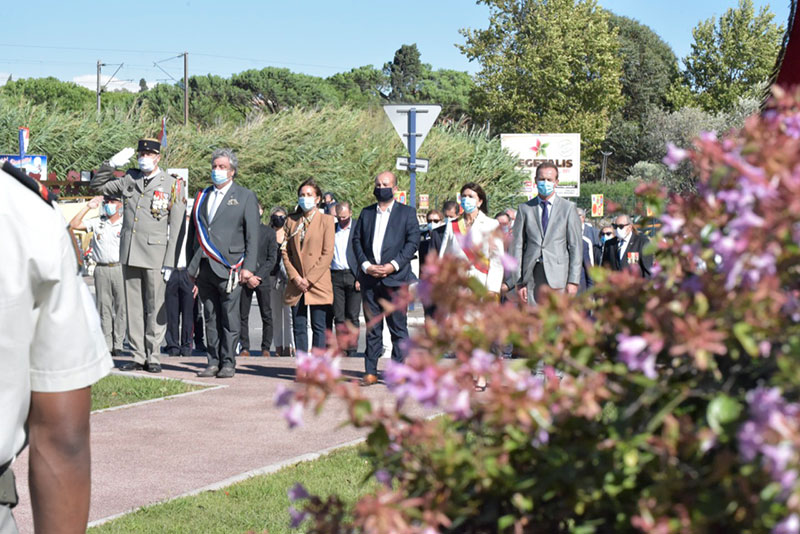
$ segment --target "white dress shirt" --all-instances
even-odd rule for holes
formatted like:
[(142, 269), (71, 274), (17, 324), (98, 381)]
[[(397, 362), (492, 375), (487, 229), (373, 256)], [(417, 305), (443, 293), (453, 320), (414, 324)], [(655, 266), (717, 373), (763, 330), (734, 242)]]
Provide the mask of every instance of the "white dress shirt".
[[(390, 217), (395, 204), (394, 199), (385, 210), (381, 210), (380, 205), (376, 205), (376, 210), (375, 229), (373, 238), (372, 249), (376, 265), (382, 265), (381, 252)], [(362, 269), (365, 273), (370, 265), (369, 261), (362, 262)], [(399, 264), (393, 260), (390, 262), (396, 271), (399, 271)]]
[(620, 242), (618, 240), (618, 255), (620, 260), (622, 260), (629, 245), (633, 232), (631, 231), (626, 237), (625, 239)]
[(221, 203), (223, 198), (233, 184), (233, 179), (228, 184), (221, 188), (217, 188), (215, 187), (208, 202), (208, 211), (207, 213), (209, 222), (213, 221), (215, 214)]
[(349, 266), (347, 258), (347, 251), (352, 225), (352, 219), (346, 228), (342, 228), (337, 224), (337, 228), (335, 234), (335, 239), (334, 256), (331, 265), (331, 270), (349, 270)]

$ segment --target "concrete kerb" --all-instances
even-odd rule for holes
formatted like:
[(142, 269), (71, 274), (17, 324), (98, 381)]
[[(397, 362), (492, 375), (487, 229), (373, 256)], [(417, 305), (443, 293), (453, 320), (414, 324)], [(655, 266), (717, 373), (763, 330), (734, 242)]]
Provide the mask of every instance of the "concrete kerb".
[[(163, 504), (186, 497), (191, 497), (205, 492), (216, 491), (253, 477), (275, 473), (280, 470), (304, 462), (316, 460), (340, 449), (357, 445), (364, 442), (367, 438), (360, 438), (355, 440), (327, 448), (316, 452), (303, 454), (286, 460), (255, 469), (185, 493), (147, 505), (149, 507)], [(123, 512), (89, 522), (87, 527), (98, 526), (139, 510), (144, 507), (137, 507)]]
[(215, 385), (211, 385), (202, 382), (177, 378), (160, 376), (150, 376), (113, 370), (109, 375), (122, 376), (139, 379), (172, 380), (192, 385), (203, 386), (198, 390), (145, 400), (92, 411), (91, 415), (109, 412), (136, 407), (186, 396), (198, 394), (229, 387), (228, 385), (221, 384)]

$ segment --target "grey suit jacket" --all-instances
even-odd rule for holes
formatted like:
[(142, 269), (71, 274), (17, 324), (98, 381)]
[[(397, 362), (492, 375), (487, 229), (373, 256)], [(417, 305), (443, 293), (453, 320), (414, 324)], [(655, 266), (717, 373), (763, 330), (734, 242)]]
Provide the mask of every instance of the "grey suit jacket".
[(519, 263), (518, 271), (515, 276), (517, 287), (528, 287), (533, 281), (533, 270), (536, 263), (541, 259), (548, 285), (553, 288), (562, 289), (569, 283), (579, 285), (583, 253), (583, 243), (581, 223), (574, 203), (554, 195), (551, 200), (547, 234), (543, 234), (541, 219), (541, 204), (538, 196), (519, 206), (513, 229), (513, 235), (511, 251)]
[(183, 194), (177, 189), (185, 185), (161, 170), (153, 177), (145, 189), (144, 185), (143, 174), (139, 169), (129, 169), (122, 178), (117, 179), (113, 174), (114, 168), (104, 163), (92, 179), (89, 186), (103, 194), (120, 194), (124, 203), (123, 224), (120, 239), (120, 262), (125, 265), (142, 268), (155, 269), (175, 266), (176, 249), (181, 237), (180, 229), (183, 222), (186, 206)]
[[(254, 272), (257, 264), (260, 230), (260, 221), (257, 198), (253, 192), (234, 182), (221, 201), (212, 221), (208, 223), (207, 200), (199, 207), (199, 217), (206, 226), (211, 242), (230, 264), (236, 263), (244, 252), (245, 257), (242, 268)], [(208, 257), (200, 247), (197, 237), (198, 229), (192, 216), (187, 247), (187, 272), (196, 278), (200, 269), (200, 263), (203, 257)], [(209, 263), (214, 273), (221, 278), (228, 278), (229, 274), (226, 266), (210, 258)], [(207, 190), (210, 194), (213, 187)]]

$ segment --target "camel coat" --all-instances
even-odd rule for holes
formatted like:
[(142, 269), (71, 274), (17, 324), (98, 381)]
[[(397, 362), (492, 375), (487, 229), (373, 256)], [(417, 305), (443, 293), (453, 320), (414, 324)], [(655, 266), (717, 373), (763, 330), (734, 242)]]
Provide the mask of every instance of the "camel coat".
[(330, 266), (334, 255), (335, 229), (335, 217), (317, 211), (306, 231), (304, 241), (300, 244), (300, 232), (295, 233), (303, 217), (300, 213), (289, 214), (284, 228), (287, 239), (286, 246), (282, 248), (283, 261), (289, 279), (284, 298), (285, 304), (293, 306), (297, 304), (303, 294), (293, 281), (298, 276), (306, 278), (310, 283), (310, 287), (305, 294), (305, 304), (310, 305), (329, 305), (333, 303), (333, 291), (330, 270)]

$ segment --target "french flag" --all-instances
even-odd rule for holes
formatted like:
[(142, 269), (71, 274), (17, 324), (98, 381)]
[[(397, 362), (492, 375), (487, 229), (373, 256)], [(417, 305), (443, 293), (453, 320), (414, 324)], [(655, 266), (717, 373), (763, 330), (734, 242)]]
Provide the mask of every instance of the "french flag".
[(167, 119), (165, 115), (162, 119), (162, 126), (161, 131), (159, 135), (159, 140), (161, 144), (162, 149), (167, 149), (167, 136), (166, 121)]

